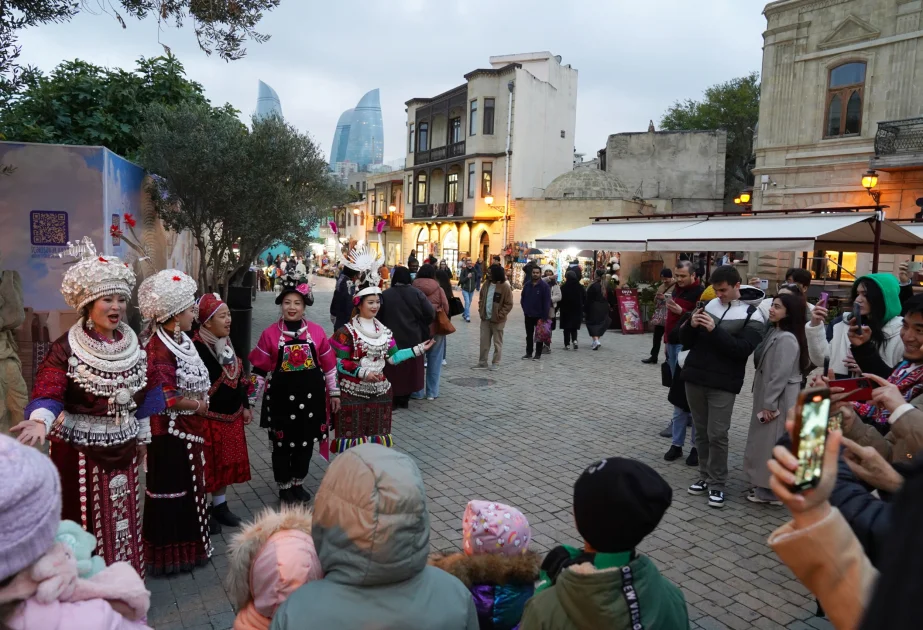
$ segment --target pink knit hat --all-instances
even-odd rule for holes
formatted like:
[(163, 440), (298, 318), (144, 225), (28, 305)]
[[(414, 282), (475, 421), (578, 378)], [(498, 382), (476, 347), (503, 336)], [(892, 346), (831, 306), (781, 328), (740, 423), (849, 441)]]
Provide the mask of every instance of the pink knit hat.
[(479, 500), (468, 502), (463, 519), (463, 532), (464, 550), (467, 555), (500, 554), (512, 556), (525, 554), (531, 539), (531, 531), (527, 519), (519, 510), (504, 504)]
[(50, 459), (35, 448), (25, 446), (9, 436), (0, 434), (0, 504), (0, 581), (17, 574), (40, 559), (53, 544), (61, 518), (61, 488), (58, 472)]

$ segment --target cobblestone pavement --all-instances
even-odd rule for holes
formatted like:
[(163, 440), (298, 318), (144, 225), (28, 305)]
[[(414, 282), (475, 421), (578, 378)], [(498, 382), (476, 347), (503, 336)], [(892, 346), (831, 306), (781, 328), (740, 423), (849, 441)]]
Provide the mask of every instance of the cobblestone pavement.
[[(815, 600), (765, 544), (768, 534), (786, 520), (785, 509), (750, 504), (746, 500), (748, 485), (741, 468), (751, 403), (749, 379), (737, 401), (730, 438), (731, 455), (727, 505), (720, 511), (708, 507), (706, 497), (692, 497), (684, 491), (697, 475), (682, 459), (669, 463), (661, 459), (671, 441), (657, 436), (671, 415), (658, 367), (639, 363), (650, 351), (651, 335), (606, 334), (601, 350), (592, 352), (584, 329), (580, 352), (563, 352), (561, 332), (556, 330), (552, 354), (539, 362), (521, 361), (525, 334), (521, 310), (516, 306), (507, 325), (501, 370), (494, 372), (470, 371), (477, 360), (479, 325), (455, 318), (458, 332), (448, 338), (447, 366), (443, 368), (440, 397), (434, 401), (411, 401), (411, 409), (395, 411), (393, 431), (397, 448), (415, 457), (425, 480), (432, 525), (432, 550), (447, 551), (460, 549), (462, 515), (468, 499), (492, 499), (516, 506), (528, 516), (534, 534), (533, 547), (541, 553), (560, 543), (579, 544), (570, 509), (573, 483), (589, 462), (614, 455), (638, 458), (658, 470), (674, 488), (674, 502), (658, 528), (639, 548), (655, 560), (664, 575), (683, 588), (693, 628), (827, 629), (831, 625), (814, 617)], [(227, 546), (231, 536), (226, 532), (213, 538), (215, 553), (210, 564), (190, 574), (146, 580), (153, 595), (149, 621), (156, 628), (230, 628), (235, 614), (223, 584), (228, 563)], [(278, 505), (266, 439), (255, 421), (247, 431), (253, 480), (228, 492), (229, 505), (246, 520), (264, 507)], [(315, 304), (307, 314), (332, 334), (328, 310), (334, 282), (318, 277)], [(278, 313), (271, 294), (261, 294), (254, 304), (252, 343)], [(315, 492), (327, 465), (315, 454), (306, 488)]]

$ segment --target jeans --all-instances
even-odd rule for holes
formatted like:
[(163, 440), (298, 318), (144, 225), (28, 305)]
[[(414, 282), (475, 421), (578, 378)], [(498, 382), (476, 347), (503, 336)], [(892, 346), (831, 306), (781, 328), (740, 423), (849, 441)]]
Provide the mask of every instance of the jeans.
[(688, 403), (692, 413), (696, 434), (695, 442), (698, 454), (700, 479), (704, 479), (711, 489), (723, 491), (727, 480), (728, 472), (728, 463), (729, 431), (736, 394), (721, 390), (699, 386), (688, 382), (685, 384)]
[(470, 320), (470, 307), (473, 299), (474, 291), (464, 291), (463, 289), (464, 309), (463, 316), (465, 320)]
[(443, 335), (437, 335), (433, 338), (435, 343), (425, 354), (427, 365), (425, 373), (425, 388), (414, 393), (411, 397), (417, 399), (427, 397), (438, 398), (439, 394), (439, 381), (441, 373), (442, 361), (445, 355), (445, 343), (446, 337)]
[[(685, 411), (679, 407), (674, 407), (672, 421), (672, 445), (680, 447), (684, 447), (685, 441), (687, 424), (691, 422), (692, 418), (691, 413)], [(675, 373), (678, 359), (678, 355), (682, 349), (682, 344), (666, 344), (667, 361), (671, 368), (671, 372)], [(695, 447), (696, 430), (693, 424), (690, 439), (690, 444)]]
[(577, 344), (577, 336), (580, 329), (573, 329), (563, 328), (564, 336), (564, 342), (565, 346), (569, 346), (572, 340), (574, 344)]
[(526, 338), (526, 356), (533, 356), (533, 348), (535, 351), (534, 358), (538, 358), (541, 356), (544, 345), (543, 343), (534, 344), (534, 334), (536, 326), (541, 321), (541, 318), (525, 316)]

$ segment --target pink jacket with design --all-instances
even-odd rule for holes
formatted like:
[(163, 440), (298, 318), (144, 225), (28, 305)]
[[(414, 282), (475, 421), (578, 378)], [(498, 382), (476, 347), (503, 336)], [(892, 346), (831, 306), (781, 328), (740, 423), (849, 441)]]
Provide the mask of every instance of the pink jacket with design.
[[(338, 390), (336, 374), (336, 359), (323, 328), (318, 324), (303, 319), (303, 325), (307, 325), (307, 331), (298, 337), (301, 341), (314, 343), (318, 357), (318, 363), (325, 376), (328, 394), (337, 394)], [(248, 358), (255, 369), (268, 373), (272, 373), (277, 364), (280, 342), (283, 338), (284, 325), (280, 319), (266, 328), (261, 335), (256, 346), (250, 353)], [(329, 406), (328, 408), (328, 422), (329, 420)], [(285, 337), (285, 342), (290, 338)]]

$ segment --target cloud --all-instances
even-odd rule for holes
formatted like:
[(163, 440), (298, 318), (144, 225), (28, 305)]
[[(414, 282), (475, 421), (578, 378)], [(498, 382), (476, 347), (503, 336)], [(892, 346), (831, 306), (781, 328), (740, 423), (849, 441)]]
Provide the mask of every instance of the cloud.
[(432, 96), (464, 82), (463, 75), (474, 68), (487, 66), (489, 56), (549, 49), (579, 70), (578, 112), (576, 144), (579, 151), (594, 155), (612, 132), (643, 130), (677, 99), (699, 98), (706, 87), (760, 69), (764, 19), (760, 13), (764, 3), (753, 0), (648, 0), (644, 2), (597, 0), (563, 3), (546, 0), (458, 0), (440, 3), (408, 0), (386, 3), (356, 0), (323, 3), (283, 0), (280, 7), (266, 16), (258, 29), (273, 36), (267, 44), (249, 44), (247, 58), (229, 64), (199, 51), (189, 22), (183, 29), (167, 28), (158, 33), (156, 21), (130, 22), (124, 31), (111, 16), (83, 14), (69, 24), (44, 26), (28, 30), (22, 37), (24, 61), (48, 70), (62, 60), (77, 57), (103, 65), (131, 67), (137, 57), (163, 54), (158, 37), (184, 62), (190, 77), (202, 83), (213, 103), (231, 102), (247, 119), (254, 109), (259, 78), (278, 91), (285, 116), (300, 129), (310, 133), (328, 153), (338, 116), (370, 89), (380, 87), (385, 129), (385, 160), (404, 157), (406, 125), (405, 101), (414, 96)]

